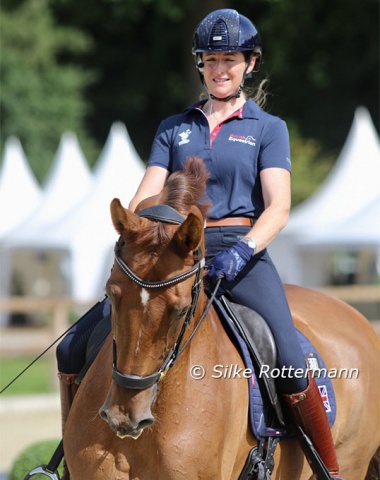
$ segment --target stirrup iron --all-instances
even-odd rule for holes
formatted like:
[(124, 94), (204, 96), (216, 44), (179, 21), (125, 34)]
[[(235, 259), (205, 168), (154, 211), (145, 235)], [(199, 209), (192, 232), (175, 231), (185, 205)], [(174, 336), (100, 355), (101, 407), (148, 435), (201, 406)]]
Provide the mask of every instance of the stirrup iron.
[(32, 470), (25, 476), (24, 480), (28, 480), (32, 477), (36, 475), (43, 475), (51, 479), (52, 480), (61, 480), (57, 471), (51, 471), (49, 470), (47, 465), (44, 464), (37, 467)]

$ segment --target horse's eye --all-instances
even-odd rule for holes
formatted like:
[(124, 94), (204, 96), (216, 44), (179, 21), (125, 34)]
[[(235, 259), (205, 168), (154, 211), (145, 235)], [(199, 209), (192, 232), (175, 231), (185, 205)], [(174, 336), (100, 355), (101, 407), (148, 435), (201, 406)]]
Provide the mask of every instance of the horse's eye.
[(106, 292), (108, 296), (111, 303), (115, 303), (119, 301), (121, 297), (121, 288), (113, 284), (107, 284), (106, 288)]
[(189, 307), (187, 306), (185, 307), (184, 307), (178, 310), (177, 315), (177, 320), (179, 320), (183, 318), (187, 313)]

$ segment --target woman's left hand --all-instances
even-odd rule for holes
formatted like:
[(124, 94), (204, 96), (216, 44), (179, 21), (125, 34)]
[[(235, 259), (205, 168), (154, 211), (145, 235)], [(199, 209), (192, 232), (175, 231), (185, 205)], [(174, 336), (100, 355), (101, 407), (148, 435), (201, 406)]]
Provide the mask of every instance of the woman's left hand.
[(219, 278), (225, 277), (227, 281), (232, 281), (243, 268), (253, 255), (254, 251), (243, 241), (239, 241), (233, 246), (217, 254), (212, 261), (208, 268), (207, 279), (213, 286)]

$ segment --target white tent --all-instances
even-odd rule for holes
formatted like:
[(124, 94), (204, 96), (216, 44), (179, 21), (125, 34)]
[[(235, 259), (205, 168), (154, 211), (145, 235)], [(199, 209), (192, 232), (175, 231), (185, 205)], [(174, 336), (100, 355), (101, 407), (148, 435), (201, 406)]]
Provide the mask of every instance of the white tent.
[(299, 240), (299, 254), (302, 261), (304, 282), (310, 283), (318, 281), (319, 285), (328, 284), (332, 275), (335, 281), (340, 277), (351, 283), (371, 283), (380, 273), (380, 193), (378, 198), (372, 201), (351, 217), (338, 223), (331, 229), (322, 232), (312, 237), (308, 236)]
[[(355, 113), (353, 123), (344, 146), (332, 170), (327, 178), (316, 193), (291, 212), (289, 223), (270, 247), (270, 252), (282, 278), (286, 282), (300, 284), (312, 287), (322, 285), (326, 282), (330, 259), (328, 255), (323, 255), (316, 249), (308, 248), (305, 252), (304, 245), (316, 245), (317, 238), (322, 244), (324, 238), (338, 232), (343, 221), (347, 223), (378, 198), (380, 189), (380, 147), (379, 138), (368, 111), (360, 106)], [(338, 249), (345, 243), (337, 241), (333, 248)], [(367, 219), (372, 224), (377, 219)]]
[(113, 246), (116, 239), (116, 234), (111, 221), (109, 207), (111, 200), (118, 196), (126, 207), (134, 194), (142, 178), (145, 168), (134, 148), (124, 125), (116, 122), (112, 127), (109, 136), (95, 168), (93, 185), (87, 196), (59, 218), (34, 230), (33, 235), (24, 240), (15, 237), (12, 242), (12, 250), (20, 252), (21, 248), (35, 249), (45, 255), (52, 251), (60, 252), (62, 260), (61, 268), (65, 276), (71, 279), (71, 293), (74, 299), (87, 302), (93, 300), (102, 293), (106, 279), (112, 266), (112, 256)]
[(92, 186), (93, 179), (91, 171), (81, 149), (76, 134), (67, 132), (62, 135), (60, 143), (47, 177), (44, 183), (43, 192), (39, 206), (22, 226), (22, 232), (17, 231), (6, 238), (7, 243), (12, 243), (13, 240), (26, 244), (33, 238), (37, 236), (37, 242), (42, 229), (49, 228), (49, 224), (60, 218), (74, 207), (87, 196)]
[(0, 177), (0, 238), (22, 223), (39, 204), (41, 197), (41, 190), (31, 169), (26, 158), (20, 142), (16, 137), (10, 137), (5, 144), (3, 162)]
[[(35, 210), (40, 202), (41, 196), (41, 190), (33, 173), (29, 165), (19, 139), (15, 137), (9, 137), (5, 144), (3, 160), (0, 176), (0, 297), (6, 296), (6, 287), (9, 270), (9, 263), (2, 244), (4, 236), (23, 223), (28, 216)], [(7, 316), (4, 312), (0, 312), (0, 325), (4, 324), (7, 320)]]
[(64, 247), (46, 251), (40, 247), (47, 235), (54, 227), (54, 223), (73, 208), (88, 195), (92, 184), (92, 174), (81, 150), (75, 133), (66, 132), (62, 136), (58, 149), (43, 188), (40, 202), (27, 219), (9, 233), (3, 237), (1, 259), (2, 266), (1, 287), (2, 294), (21, 294), (41, 296), (69, 294), (70, 290), (69, 254)]
[(377, 199), (373, 200), (350, 218), (346, 219), (339, 223), (334, 228), (320, 234), (311, 239), (301, 240), (300, 245), (304, 248), (311, 248), (321, 250), (334, 248), (338, 246), (352, 250), (358, 250), (364, 247), (373, 248), (380, 252), (380, 187)]

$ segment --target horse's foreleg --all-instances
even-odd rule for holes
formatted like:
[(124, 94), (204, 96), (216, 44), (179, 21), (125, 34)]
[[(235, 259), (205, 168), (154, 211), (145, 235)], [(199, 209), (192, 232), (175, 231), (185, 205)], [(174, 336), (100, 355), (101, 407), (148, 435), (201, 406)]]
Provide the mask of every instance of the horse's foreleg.
[(272, 480), (305, 480), (309, 479), (312, 473), (309, 467), (302, 451), (296, 439), (287, 439), (285, 440), (281, 440), (276, 449), (274, 458), (275, 466), (272, 476)]

